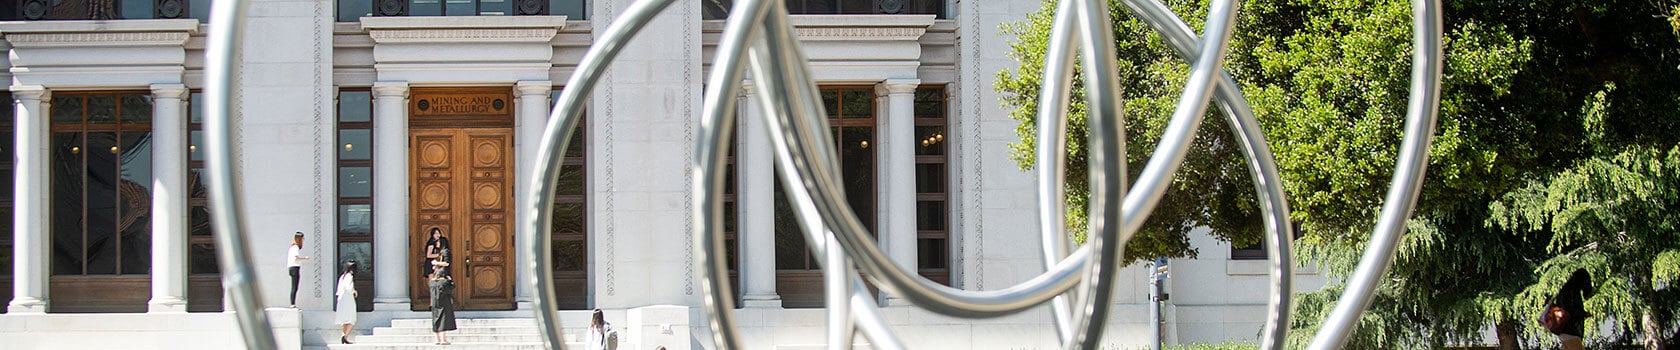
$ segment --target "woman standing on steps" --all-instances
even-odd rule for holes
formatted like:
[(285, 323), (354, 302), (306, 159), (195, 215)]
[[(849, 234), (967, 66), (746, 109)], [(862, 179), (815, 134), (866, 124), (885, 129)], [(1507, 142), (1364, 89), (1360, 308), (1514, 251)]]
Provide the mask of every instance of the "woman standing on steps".
[[(608, 350), (610, 341), (607, 336), (610, 331), (610, 324), (604, 320), (604, 313), (599, 309), (594, 309), (591, 318), (591, 323), (587, 331), (587, 341), (584, 345), (586, 350)], [(617, 347), (613, 344), (612, 347)]]
[(343, 272), (338, 281), (335, 321), (342, 325), (341, 344), (353, 344), (347, 339), (357, 318), (357, 292), (354, 286), (354, 272), (358, 266), (354, 260), (345, 263)]
[(432, 329), (435, 334), (435, 345), (450, 345), (446, 332), (457, 329), (453, 300), (455, 285), (450, 275), (450, 250), (446, 248), (439, 250), (439, 258), (429, 262), (434, 269), (428, 284), (431, 295)]

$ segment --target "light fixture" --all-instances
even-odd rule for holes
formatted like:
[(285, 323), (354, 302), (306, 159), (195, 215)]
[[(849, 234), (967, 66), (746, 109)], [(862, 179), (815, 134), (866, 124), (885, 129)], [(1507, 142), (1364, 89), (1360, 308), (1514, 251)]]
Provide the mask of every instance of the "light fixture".
[(921, 141), (921, 145), (924, 147), (926, 147), (930, 145), (930, 144), (929, 140), (925, 140), (925, 139)]
[(117, 154), (118, 152), (118, 148), (117, 146), (114, 146), (110, 147), (110, 152), (113, 154)]
[(73, 146), (71, 149), (72, 154), (79, 154), (79, 147), (77, 147)]
[(943, 139), (943, 135), (942, 133), (940, 134), (936, 134), (935, 137), (935, 141), (942, 141)]
[(866, 149), (869, 147), (869, 142), (867, 141), (860, 141), (860, 147)]
[(196, 152), (196, 145), (189, 145), (189, 152)]
[(343, 145), (345, 151), (352, 151), (353, 149), (353, 144), (351, 143), (347, 143)]

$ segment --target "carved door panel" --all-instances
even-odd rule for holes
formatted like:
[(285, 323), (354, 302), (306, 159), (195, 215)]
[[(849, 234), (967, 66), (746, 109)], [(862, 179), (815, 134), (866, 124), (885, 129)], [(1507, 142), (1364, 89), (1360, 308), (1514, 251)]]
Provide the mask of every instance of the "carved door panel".
[[(412, 231), (410, 240), (416, 263), (411, 273), (420, 276), (424, 245), (432, 228), (439, 228), (450, 241), (452, 275), (456, 282), (456, 308), (462, 310), (496, 310), (513, 308), (513, 241), (511, 208), (512, 194), (512, 131), (507, 128), (458, 128), (450, 129), (412, 128)], [(429, 309), (430, 297), (425, 278), (417, 277), (410, 286), (415, 311)]]

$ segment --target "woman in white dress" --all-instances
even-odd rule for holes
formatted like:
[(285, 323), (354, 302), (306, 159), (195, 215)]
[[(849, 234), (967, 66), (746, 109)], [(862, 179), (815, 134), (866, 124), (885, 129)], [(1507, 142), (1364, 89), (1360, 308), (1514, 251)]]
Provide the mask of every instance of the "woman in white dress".
[(357, 318), (357, 304), (356, 300), (357, 294), (354, 284), (354, 272), (357, 266), (353, 260), (345, 264), (344, 270), (339, 279), (336, 295), (337, 299), (335, 317), (336, 322), (342, 325), (341, 344), (353, 344), (347, 339)]
[(604, 313), (599, 309), (594, 309), (591, 318), (591, 322), (587, 331), (587, 339), (585, 345), (585, 349), (590, 350), (608, 350), (610, 346), (608, 336), (610, 330), (610, 324), (604, 320)]

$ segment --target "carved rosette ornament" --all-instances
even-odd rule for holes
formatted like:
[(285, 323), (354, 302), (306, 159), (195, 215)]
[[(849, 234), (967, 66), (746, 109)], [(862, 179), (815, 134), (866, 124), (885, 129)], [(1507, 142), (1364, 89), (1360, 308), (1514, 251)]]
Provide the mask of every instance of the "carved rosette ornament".
[(154, 8), (156, 9), (155, 14), (155, 18), (167, 18), (171, 19), (178, 18), (185, 18), (188, 5), (185, 0), (156, 0)]
[(27, 20), (38, 20), (43, 18), (48, 11), (49, 5), (48, 0), (25, 0), (20, 8), (21, 13), (23, 18)]
[(514, 15), (546, 15), (548, 11), (546, 9), (548, 1), (544, 0), (516, 0), (514, 7)]
[(377, 0), (375, 8), (375, 16), (405, 16), (407, 12), (407, 0)]
[(905, 0), (879, 0), (876, 2), (879, 13), (886, 14), (899, 14), (903, 12), (905, 8)]

